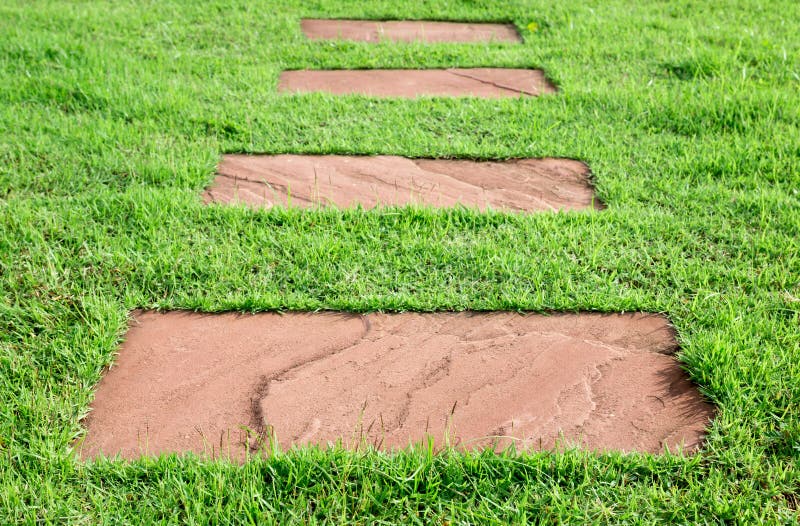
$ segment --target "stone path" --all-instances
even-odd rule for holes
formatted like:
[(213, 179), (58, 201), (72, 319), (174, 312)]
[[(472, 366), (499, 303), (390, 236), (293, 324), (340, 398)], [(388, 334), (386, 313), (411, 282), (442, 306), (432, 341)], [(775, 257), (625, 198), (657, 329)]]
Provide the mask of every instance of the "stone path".
[[(667, 319), (642, 313), (526, 315), (503, 313), (368, 314), (304, 313), (245, 315), (136, 312), (117, 361), (101, 381), (87, 421), (88, 433), (78, 450), (84, 457), (119, 454), (129, 459), (145, 454), (191, 451), (241, 459), (273, 437), (284, 447), (340, 441), (350, 447), (397, 448), (432, 437), (438, 444), (498, 448), (514, 443), (521, 449), (554, 447), (559, 443), (601, 450), (660, 452), (667, 448), (697, 448), (713, 412), (672, 356), (678, 345)], [(459, 205), (527, 212), (601, 208), (588, 182), (588, 168), (581, 162), (564, 159), (525, 159), (500, 162), (480, 162), (376, 156), (225, 155), (214, 183), (204, 194), (205, 202), (243, 202), (255, 206), (360, 206), (420, 204), (447, 207)], [(505, 97), (535, 96), (557, 91), (540, 70), (455, 68), (443, 70), (291, 71), (282, 74), (278, 90), (291, 93), (314, 91), (387, 97), (448, 96)], [(344, 37), (365, 40), (512, 39), (507, 27), (458, 27), (441, 23), (368, 22), (304, 20), (303, 29), (310, 38)]]

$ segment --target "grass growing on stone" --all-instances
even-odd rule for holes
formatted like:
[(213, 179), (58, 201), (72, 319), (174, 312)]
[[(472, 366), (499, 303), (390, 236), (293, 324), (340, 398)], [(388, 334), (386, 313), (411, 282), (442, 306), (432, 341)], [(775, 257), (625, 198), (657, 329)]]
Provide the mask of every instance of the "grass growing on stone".
[[(0, 523), (404, 522), (415, 523), (557, 522), (795, 523), (800, 499), (800, 27), (800, 4), (792, 0), (695, 2), (470, 2), (313, 1), (103, 2), (8, 0), (0, 9)], [(179, 457), (83, 464), (70, 451), (102, 369), (110, 363), (134, 307), (256, 311), (274, 309), (418, 310), (465, 309), (655, 311), (667, 313), (679, 331), (682, 362), (703, 393), (720, 407), (703, 452), (694, 457), (542, 452), (518, 456), (421, 451), (394, 453), (299, 450), (257, 459), (243, 467)], [(424, 157), (494, 158), (551, 156), (578, 158), (590, 164), (605, 210), (528, 216), (409, 208), (368, 211), (261, 210), (201, 205), (199, 192), (210, 181), (220, 152), (391, 154)], [(274, 89), (280, 70), (310, 68), (480, 67), (542, 67), (561, 90), (556, 96), (496, 101), (427, 98), (401, 101), (319, 95), (278, 96)], [(299, 31), (300, 17), (423, 18), (514, 22), (524, 35), (525, 44), (435, 44), (307, 42)]]

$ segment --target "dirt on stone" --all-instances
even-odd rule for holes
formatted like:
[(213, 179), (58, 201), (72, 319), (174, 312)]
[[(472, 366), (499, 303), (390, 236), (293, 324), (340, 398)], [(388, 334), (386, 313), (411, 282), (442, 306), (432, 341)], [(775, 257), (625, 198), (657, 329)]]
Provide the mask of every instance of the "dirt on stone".
[(218, 176), (203, 196), (204, 202), (240, 202), (253, 206), (296, 206), (300, 207), (335, 206), (341, 208), (355, 207), (398, 206), (413, 204), (437, 207), (452, 207), (458, 205), (484, 210), (488, 208), (510, 211), (570, 210), (602, 207), (589, 181), (589, 168), (581, 162), (568, 159), (523, 159), (499, 162), (480, 162), (465, 160), (410, 159), (396, 156), (225, 155), (218, 168)]
[(86, 424), (87, 436), (77, 447), (82, 458), (118, 454), (125, 458), (172, 452), (190, 452), (239, 460), (275, 439), (281, 446), (324, 445), (338, 441), (351, 448), (371, 446), (389, 450), (429, 440), (464, 448), (502, 448), (513, 442), (519, 450), (576, 445), (591, 449), (655, 452), (682, 447), (691, 450), (699, 446), (713, 409), (699, 394), (672, 355), (677, 347), (673, 332), (665, 317), (638, 313), (529, 315), (510, 313), (367, 314), (319, 313), (208, 314), (136, 311), (117, 360), (99, 384)]
[(359, 20), (303, 19), (300, 24), (303, 32), (309, 39), (338, 39), (376, 43), (382, 40), (410, 42), (418, 41), (427, 43), (442, 42), (464, 43), (473, 42), (503, 42), (520, 43), (522, 39), (514, 26), (510, 24), (440, 22), (430, 21), (381, 21)]
[(410, 69), (335, 70), (290, 70), (281, 73), (278, 85), (279, 92), (297, 93), (320, 92), (339, 95), (356, 94), (378, 97), (416, 98), (422, 96), (476, 97), (483, 98), (514, 98), (522, 96), (537, 96), (558, 91), (540, 69), (485, 68), (414, 70)]

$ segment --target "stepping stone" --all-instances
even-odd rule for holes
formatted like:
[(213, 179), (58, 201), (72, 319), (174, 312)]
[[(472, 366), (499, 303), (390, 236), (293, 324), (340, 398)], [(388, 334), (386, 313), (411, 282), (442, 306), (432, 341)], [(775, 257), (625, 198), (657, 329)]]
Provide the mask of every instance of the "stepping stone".
[(309, 39), (339, 39), (369, 42), (377, 42), (384, 40), (412, 42), (417, 41), (432, 43), (437, 42), (468, 43), (473, 42), (504, 42), (519, 43), (523, 41), (513, 24), (436, 22), (432, 21), (380, 21), (358, 20), (303, 19), (300, 24), (303, 32)]
[(398, 206), (413, 204), (441, 207), (463, 206), (518, 211), (565, 210), (601, 207), (589, 182), (589, 168), (581, 162), (568, 159), (526, 159), (497, 162), (478, 162), (466, 160), (446, 160), (412, 159), (394, 156), (352, 157), (348, 156), (268, 155), (224, 155), (218, 170), (218, 176), (203, 196), (204, 202), (240, 202), (255, 206), (287, 206), (310, 207), (332, 205), (341, 208), (360, 206), (371, 208), (377, 205)]
[(169, 452), (192, 452), (241, 460), (248, 451), (256, 451), (271, 435), (283, 449), (303, 445), (324, 445), (338, 441), (350, 449), (370, 445), (387, 450), (430, 440), (463, 448), (503, 448), (514, 442), (519, 450), (577, 445), (594, 450), (661, 452), (666, 448), (697, 448), (713, 413), (671, 354), (678, 348), (668, 321), (661, 316), (636, 313), (602, 315), (597, 313), (544, 315), (509, 313), (405, 313), (401, 314), (267, 313), (252, 315), (137, 311), (117, 360), (100, 382), (86, 425), (88, 432), (78, 449), (82, 458), (118, 454), (125, 458)]
[(556, 92), (556, 88), (545, 76), (541, 70), (532, 69), (484, 68), (460, 69), (453, 68), (416, 70), (410, 69), (334, 70), (294, 70), (281, 72), (278, 87), (279, 92), (295, 93), (322, 92), (339, 95), (356, 94), (377, 97), (390, 97), (413, 98), (424, 96), (476, 97), (485, 98), (514, 98), (522, 96), (535, 96)]

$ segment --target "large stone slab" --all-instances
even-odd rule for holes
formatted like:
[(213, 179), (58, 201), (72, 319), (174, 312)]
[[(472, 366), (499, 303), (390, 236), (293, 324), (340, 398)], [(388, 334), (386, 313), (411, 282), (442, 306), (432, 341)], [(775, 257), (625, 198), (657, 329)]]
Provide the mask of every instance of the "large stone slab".
[(486, 68), (461, 69), (460, 68), (415, 70), (411, 69), (333, 70), (290, 70), (281, 73), (278, 85), (279, 92), (297, 93), (322, 92), (339, 95), (356, 94), (378, 97), (416, 98), (422, 96), (437, 96), (495, 98), (514, 98), (522, 96), (535, 96), (556, 92), (556, 88), (545, 76), (541, 70), (533, 69)]
[(505, 42), (518, 43), (523, 41), (513, 24), (473, 23), (441, 22), (431, 21), (381, 21), (359, 20), (303, 19), (300, 24), (303, 32), (309, 39), (338, 39), (376, 43), (383, 40), (411, 42), (416, 41), (432, 43), (441, 42), (465, 43), (474, 42)]
[(115, 364), (100, 381), (87, 423), (87, 435), (79, 447), (82, 457), (119, 454), (126, 458), (169, 452), (190, 452), (241, 459), (273, 438), (283, 447), (340, 442), (353, 448), (370, 445), (387, 450), (430, 440), (466, 448), (500, 448), (513, 442), (521, 449), (577, 445), (592, 449), (657, 452), (682, 446), (690, 450), (698, 446), (713, 411), (690, 382), (672, 355), (678, 345), (665, 317), (643, 314), (590, 314), (524, 315), (515, 313), (357, 314), (327, 313), (268, 313), (255, 315), (136, 312)]
[(514, 211), (567, 210), (600, 207), (589, 181), (589, 169), (584, 163), (568, 159), (523, 159), (498, 162), (478, 162), (466, 160), (446, 160), (412, 159), (394, 156), (375, 156), (237, 155), (225, 155), (218, 168), (218, 176), (203, 196), (205, 202), (240, 202), (255, 206), (297, 206), (301, 207), (332, 206), (346, 208), (358, 205), (369, 208), (379, 205), (401, 205), (414, 204), (438, 207), (462, 206)]

